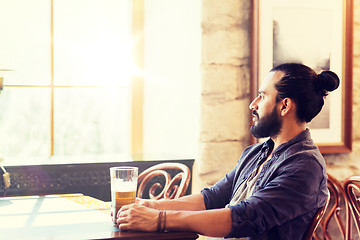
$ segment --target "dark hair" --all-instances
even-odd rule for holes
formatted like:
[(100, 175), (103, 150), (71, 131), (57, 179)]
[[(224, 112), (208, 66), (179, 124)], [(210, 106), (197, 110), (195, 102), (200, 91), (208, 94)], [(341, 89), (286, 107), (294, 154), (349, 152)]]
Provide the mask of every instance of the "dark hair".
[(274, 67), (270, 72), (280, 71), (286, 74), (275, 84), (275, 88), (277, 91), (277, 102), (278, 102), (285, 98), (290, 98), (296, 103), (296, 114), (300, 122), (310, 122), (321, 110), (324, 104), (324, 99), (327, 95), (328, 91), (332, 91), (338, 88), (340, 81), (337, 75), (331, 71), (324, 71), (318, 74), (310, 68), (302, 64), (294, 63), (287, 63)]

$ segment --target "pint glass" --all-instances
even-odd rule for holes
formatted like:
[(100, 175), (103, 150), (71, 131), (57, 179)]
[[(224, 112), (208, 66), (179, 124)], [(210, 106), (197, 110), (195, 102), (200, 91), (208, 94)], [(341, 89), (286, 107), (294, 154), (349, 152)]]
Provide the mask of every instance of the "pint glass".
[(137, 188), (138, 172), (138, 167), (110, 167), (111, 189), (112, 210), (113, 214), (113, 223), (116, 224), (117, 214), (120, 208), (124, 205), (130, 204), (135, 202), (136, 192)]

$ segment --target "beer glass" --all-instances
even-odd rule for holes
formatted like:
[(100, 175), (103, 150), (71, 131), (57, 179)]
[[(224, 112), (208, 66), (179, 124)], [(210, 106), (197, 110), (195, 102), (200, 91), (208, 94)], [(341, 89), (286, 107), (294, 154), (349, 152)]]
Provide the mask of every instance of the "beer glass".
[(135, 202), (136, 192), (137, 188), (138, 172), (138, 167), (110, 167), (111, 189), (112, 210), (113, 214), (113, 223), (116, 224), (117, 214), (120, 208), (124, 205), (130, 204)]

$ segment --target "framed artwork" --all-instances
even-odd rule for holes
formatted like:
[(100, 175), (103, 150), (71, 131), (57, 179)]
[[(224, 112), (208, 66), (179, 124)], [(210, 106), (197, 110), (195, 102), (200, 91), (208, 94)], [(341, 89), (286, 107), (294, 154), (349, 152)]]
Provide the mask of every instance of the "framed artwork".
[[(261, 82), (274, 66), (287, 62), (296, 62), (304, 64), (312, 68), (318, 73), (325, 70), (330, 70), (336, 73), (340, 79), (340, 85), (338, 89), (332, 92), (326, 97), (323, 109), (307, 126), (311, 131), (312, 137), (322, 153), (343, 153), (351, 151), (352, 139), (352, 27), (353, 23), (352, 0), (252, 0), (252, 62), (251, 73), (252, 77), (251, 84), (252, 99), (256, 96)], [(257, 141), (252, 137), (252, 143)]]

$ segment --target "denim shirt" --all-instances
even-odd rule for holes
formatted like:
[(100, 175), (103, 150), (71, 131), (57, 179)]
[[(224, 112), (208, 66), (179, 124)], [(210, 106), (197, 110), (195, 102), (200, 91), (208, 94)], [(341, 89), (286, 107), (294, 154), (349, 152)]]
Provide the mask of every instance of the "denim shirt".
[[(327, 196), (327, 180), (326, 165), (324, 159), (312, 140), (308, 129), (307, 129), (289, 141), (281, 145), (274, 150), (271, 157), (263, 166), (251, 197), (233, 206), (227, 206), (231, 209), (232, 229), (227, 238), (249, 237), (249, 239), (274, 240), (289, 239), (293, 240), (302, 239), (317, 209), (325, 204)], [(275, 143), (270, 139), (266, 142), (253, 145), (245, 149), (235, 168), (213, 186), (202, 190), (206, 209), (225, 208), (240, 185), (256, 167), (264, 161), (272, 151)]]

